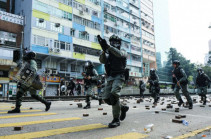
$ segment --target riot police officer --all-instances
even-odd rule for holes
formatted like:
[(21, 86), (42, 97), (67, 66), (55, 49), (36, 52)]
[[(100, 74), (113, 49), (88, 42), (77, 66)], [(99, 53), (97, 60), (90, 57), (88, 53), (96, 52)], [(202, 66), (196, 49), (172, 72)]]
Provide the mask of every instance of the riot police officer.
[(125, 72), (127, 60), (127, 53), (126, 51), (122, 49), (120, 51), (121, 44), (121, 40), (118, 36), (112, 35), (109, 39), (110, 45), (107, 44), (106, 40), (98, 36), (98, 40), (101, 46), (101, 47), (106, 49), (106, 53), (104, 50), (102, 53), (99, 59), (101, 63), (105, 64), (105, 67), (107, 75), (107, 81), (103, 95), (103, 99), (105, 103), (112, 106), (113, 119), (111, 123), (109, 123), (108, 127), (110, 128), (114, 128), (118, 126), (120, 126), (120, 120), (122, 121), (126, 118), (126, 113), (129, 109), (129, 107), (120, 104), (120, 99), (119, 101), (120, 94), (123, 84), (125, 80)]
[(199, 95), (200, 97), (201, 95), (201, 100), (203, 101), (203, 105), (206, 105), (206, 98), (207, 98), (206, 96), (209, 83), (210, 81), (211, 83), (211, 81), (207, 75), (206, 75), (202, 69), (203, 68), (198, 68), (197, 71), (198, 72), (196, 80), (196, 85), (197, 91)]
[(84, 76), (85, 89), (86, 93), (86, 101), (87, 105), (83, 108), (86, 109), (87, 109), (91, 108), (90, 101), (90, 97), (94, 96), (93, 95), (93, 90), (92, 92), (93, 87), (97, 84), (98, 78), (98, 74), (96, 70), (94, 69), (94, 65), (91, 61), (87, 61), (85, 64), (85, 72), (81, 74)]
[(73, 80), (73, 78), (70, 78), (69, 84), (68, 84), (67, 88), (69, 92), (69, 96), (74, 96), (74, 90), (76, 86)]
[(179, 100), (178, 106), (180, 107), (184, 102), (183, 101), (179, 93), (179, 92), (181, 88), (182, 92), (186, 98), (189, 104), (189, 109), (192, 109), (193, 107), (192, 98), (191, 98), (189, 93), (187, 89), (188, 79), (187, 81), (187, 76), (185, 72), (180, 66), (180, 62), (178, 60), (174, 60), (176, 61), (173, 61), (173, 68), (174, 66), (173, 75), (174, 91), (174, 92), (176, 96), (177, 100)]
[(76, 89), (78, 97), (80, 94), (81, 96), (81, 83), (79, 81), (76, 85)]
[(155, 69), (150, 69), (150, 76), (148, 80), (149, 85), (150, 83), (149, 91), (151, 94), (154, 100), (153, 104), (156, 105), (157, 105), (157, 103), (159, 99), (160, 88), (159, 85), (159, 78), (157, 74), (156, 73)]
[(144, 93), (146, 86), (144, 82), (142, 81), (144, 80), (140, 80), (139, 84), (140, 94), (140, 101), (143, 101), (144, 97)]
[[(36, 93), (37, 89), (36, 91), (36, 88), (34, 87), (38, 81), (38, 84), (41, 83), (39, 79), (39, 77), (40, 76), (36, 75), (35, 82), (33, 82), (32, 86), (29, 87), (24, 84), (19, 82), (18, 85), (18, 90), (16, 96), (16, 105), (15, 109), (14, 109), (10, 111), (7, 112), (10, 113), (19, 113), (21, 112), (20, 109), (22, 101), (22, 98), (24, 94), (28, 91), (30, 92), (32, 98), (33, 98), (39, 101), (44, 104), (45, 104), (46, 108), (45, 107), (45, 111), (48, 111), (50, 109), (51, 103), (52, 102), (49, 102), (42, 98), (38, 95)], [(32, 51), (26, 51), (23, 58), (24, 62), (24, 64), (29, 65), (30, 70), (33, 71), (34, 71), (35, 74), (37, 74), (37, 64), (35, 60), (36, 56), (36, 55), (37, 54)]]

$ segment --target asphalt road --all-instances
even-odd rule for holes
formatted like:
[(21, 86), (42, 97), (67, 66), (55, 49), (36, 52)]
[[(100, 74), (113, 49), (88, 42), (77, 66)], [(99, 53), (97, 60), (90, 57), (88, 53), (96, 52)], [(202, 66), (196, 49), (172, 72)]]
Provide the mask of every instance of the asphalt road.
[[(22, 113), (18, 114), (6, 114), (7, 110), (12, 108), (10, 107), (15, 105), (11, 103), (0, 103), (0, 138), (16, 139), (27, 138), (39, 138), (72, 139), (111, 139), (135, 139), (143, 138), (150, 139), (161, 139), (167, 136), (171, 136), (175, 138), (185, 138), (189, 137), (192, 139), (198, 139), (205, 137), (211, 139), (210, 133), (211, 125), (211, 107), (209, 107), (210, 103), (208, 103), (206, 107), (200, 107), (200, 103), (195, 103), (192, 111), (186, 108), (180, 108), (180, 112), (175, 112), (175, 108), (177, 108), (177, 104), (172, 104), (174, 109), (168, 109), (165, 111), (160, 110), (167, 107), (166, 105), (177, 99), (172, 97), (165, 97), (164, 104), (160, 105), (161, 101), (156, 108), (152, 108), (152, 102), (148, 102), (149, 98), (146, 98), (145, 101), (139, 104), (136, 103), (136, 98), (130, 99), (125, 102), (131, 108), (127, 114), (127, 118), (122, 122), (120, 127), (112, 129), (107, 128), (108, 123), (112, 121), (112, 116), (111, 107), (105, 104), (101, 106), (98, 105), (98, 101), (92, 99), (92, 108), (87, 110), (80, 108), (78, 108), (77, 103), (81, 103), (85, 105), (84, 101), (79, 102), (69, 101), (56, 101), (52, 102), (52, 106), (49, 112), (44, 112), (44, 105), (38, 102), (24, 102), (22, 108)], [(180, 123), (172, 123), (172, 119), (175, 119), (175, 115), (186, 115), (186, 118), (181, 119), (188, 121), (189, 125), (187, 126)], [(154, 124), (154, 129), (149, 133), (144, 133), (144, 127), (149, 124)], [(19, 131), (14, 131), (14, 127), (22, 125), (23, 129)], [(145, 109), (146, 104), (150, 106), (150, 110)], [(89, 117), (83, 117), (83, 114), (89, 114)], [(155, 115), (155, 111), (159, 111), (159, 113)], [(104, 108), (101, 111), (97, 108)], [(34, 109), (29, 110), (30, 106)], [(107, 115), (103, 115), (106, 111)], [(136, 108), (132, 107), (136, 106)]]

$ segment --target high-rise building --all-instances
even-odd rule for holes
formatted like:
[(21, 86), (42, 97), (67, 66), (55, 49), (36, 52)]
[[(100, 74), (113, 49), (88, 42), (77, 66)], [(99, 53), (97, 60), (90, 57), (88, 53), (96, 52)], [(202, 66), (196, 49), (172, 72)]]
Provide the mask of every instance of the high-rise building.
[(154, 27), (154, 14), (153, 7), (154, 5), (152, 0), (141, 0), (141, 25), (142, 39), (143, 63), (143, 72), (145, 77), (149, 76), (149, 72), (150, 68), (157, 68), (156, 63), (156, 51)]
[(122, 48), (128, 52), (128, 56), (127, 65), (130, 70), (130, 80), (138, 80), (143, 76), (141, 72), (148, 73), (150, 67), (155, 67), (156, 65), (154, 32), (153, 9), (153, 4), (152, 0), (73, 0), (16, 0), (15, 11), (18, 14), (26, 16), (26, 23), (24, 31), (24, 46), (27, 48), (36, 52), (38, 60), (37, 60), (39, 71), (48, 70), (52, 76), (48, 79), (46, 79), (48, 84), (47, 91), (52, 93), (47, 95), (56, 95), (60, 77), (73, 77), (77, 80), (82, 82), (81, 72), (84, 70), (83, 66), (85, 61), (89, 60), (93, 61), (99, 74), (104, 74), (104, 66), (99, 61), (99, 57), (101, 50), (101, 48), (97, 40), (97, 35), (101, 35), (107, 40), (111, 35), (116, 34), (122, 39)]
[(161, 53), (160, 52), (156, 52), (156, 59), (157, 69), (158, 69), (162, 68), (161, 55)]
[[(11, 94), (16, 94), (17, 85), (13, 82), (12, 81), (9, 77), (9, 72), (12, 68), (16, 66), (16, 65), (13, 61), (13, 51), (20, 48), (22, 38), (23, 25), (24, 21), (22, 16), (20, 16), (13, 14), (9, 13), (10, 11), (10, 1), (8, 0), (0, 0), (0, 97), (8, 97), (8, 94), (13, 95)], [(13, 74), (13, 72), (10, 73), (11, 74)]]

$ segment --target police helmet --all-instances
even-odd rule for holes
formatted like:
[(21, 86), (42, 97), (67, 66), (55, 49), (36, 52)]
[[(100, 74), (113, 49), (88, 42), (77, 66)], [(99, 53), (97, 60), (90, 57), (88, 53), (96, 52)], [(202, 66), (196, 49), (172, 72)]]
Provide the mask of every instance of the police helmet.
[(180, 65), (180, 61), (178, 60), (174, 60), (173, 62), (173, 66), (174, 64), (178, 66)]
[(32, 51), (26, 51), (24, 54), (23, 59), (26, 60), (31, 60), (36, 58), (36, 53)]
[(198, 73), (202, 74), (203, 72), (203, 70), (200, 66), (197, 70)]
[(119, 36), (113, 35), (109, 38), (110, 45), (112, 46), (120, 49), (121, 45), (121, 38), (117, 37)]
[(90, 69), (94, 67), (94, 66), (93, 62), (89, 61), (88, 60), (85, 64), (85, 69)]
[(153, 67), (151, 70), (150, 68), (150, 73), (151, 75), (155, 74), (155, 69)]

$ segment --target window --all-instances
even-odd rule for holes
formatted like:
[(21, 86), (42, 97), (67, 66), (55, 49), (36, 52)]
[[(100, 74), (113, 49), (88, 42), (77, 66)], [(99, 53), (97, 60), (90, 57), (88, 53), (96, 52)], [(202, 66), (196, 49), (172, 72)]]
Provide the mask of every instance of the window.
[(54, 43), (54, 47), (55, 49), (59, 49), (60, 45), (59, 46), (59, 41), (55, 40)]
[(41, 46), (45, 46), (45, 37), (39, 36), (37, 36), (37, 43), (36, 44)]
[(37, 68), (40, 69), (42, 68), (42, 61), (37, 59), (36, 61), (37, 63)]
[(61, 17), (67, 19), (71, 21), (72, 19), (72, 14), (68, 12), (63, 11), (63, 16)]
[(65, 42), (60, 41), (60, 49), (65, 50)]
[(60, 63), (60, 71), (67, 71), (68, 67), (67, 69), (67, 63)]
[(69, 51), (70, 50), (70, 46), (71, 44), (70, 43), (66, 43), (66, 50)]
[(80, 72), (80, 66), (73, 64), (71, 64), (71, 72)]
[(97, 36), (94, 36), (94, 42), (98, 42), (98, 40)]
[(89, 40), (89, 34), (88, 33), (84, 31), (80, 31), (79, 33), (79, 37), (80, 39)]
[[(43, 19), (36, 18), (36, 26), (42, 28), (46, 28), (46, 21)], [(43, 20), (43, 22), (42, 23), (39, 21)]]
[(58, 27), (57, 28), (55, 23), (51, 23), (51, 30), (54, 31), (58, 32), (63, 33), (63, 26), (59, 25), (61, 26)]
[(75, 30), (73, 29), (70, 30), (70, 34), (73, 38), (75, 35)]

